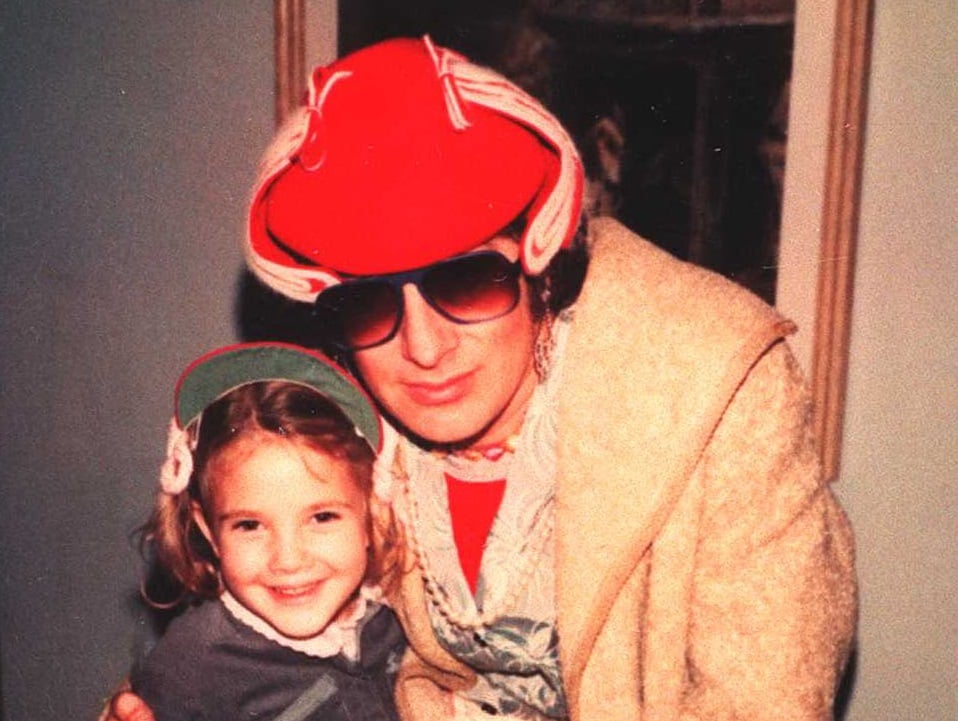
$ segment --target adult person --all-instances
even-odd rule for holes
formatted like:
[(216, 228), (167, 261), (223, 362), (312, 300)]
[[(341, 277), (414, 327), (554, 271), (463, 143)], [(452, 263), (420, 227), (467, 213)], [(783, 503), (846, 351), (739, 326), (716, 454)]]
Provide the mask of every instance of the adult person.
[[(562, 127), (542, 106), (506, 80), (425, 39), (386, 40), (313, 72), (307, 103), (270, 146), (251, 206), (246, 258), (259, 279), (290, 299), (315, 305), (315, 342), (347, 362), (397, 429), (378, 462), (381, 493), (392, 501), (405, 532), (407, 559), (391, 601), (411, 642), (395, 692), (404, 719), (514, 717), (590, 719), (827, 719), (853, 634), (856, 606), (851, 530), (816, 464), (804, 380), (784, 340), (794, 326), (748, 292), (707, 271), (678, 261), (609, 219), (581, 220), (582, 170), (576, 151)], [(127, 694), (115, 705), (119, 719), (148, 718), (146, 709)]]

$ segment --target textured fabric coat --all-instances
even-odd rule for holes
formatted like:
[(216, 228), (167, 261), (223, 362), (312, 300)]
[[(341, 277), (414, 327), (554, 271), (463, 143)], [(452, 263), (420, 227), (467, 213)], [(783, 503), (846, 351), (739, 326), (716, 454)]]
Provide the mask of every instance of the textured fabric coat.
[[(846, 518), (821, 476), (810, 428), (808, 396), (802, 376), (784, 340), (794, 326), (752, 295), (719, 276), (674, 259), (609, 219), (591, 223), (592, 259), (568, 340), (558, 418), (558, 464), (556, 496), (556, 603), (563, 682), (574, 721), (717, 721), (721, 719), (830, 719), (834, 693), (852, 642), (856, 613), (852, 534)], [(397, 689), (400, 712), (407, 719), (441, 718), (449, 712), (447, 691), (470, 686), (473, 673), (441, 649), (430, 630), (421, 578), (411, 562), (392, 599), (411, 643)]]

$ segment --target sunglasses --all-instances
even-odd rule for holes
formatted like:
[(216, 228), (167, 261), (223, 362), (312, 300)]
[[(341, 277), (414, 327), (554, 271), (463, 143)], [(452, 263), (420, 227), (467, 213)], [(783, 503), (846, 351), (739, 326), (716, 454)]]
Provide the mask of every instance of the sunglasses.
[(404, 308), (402, 288), (407, 284), (414, 285), (424, 300), (443, 317), (458, 324), (471, 324), (491, 320), (508, 314), (517, 306), (520, 296), (520, 262), (511, 261), (496, 251), (483, 251), (446, 260), (412, 271), (365, 277), (331, 286), (319, 294), (313, 310), (317, 323), (339, 349), (351, 351), (363, 350), (386, 343), (396, 335), (402, 322)]

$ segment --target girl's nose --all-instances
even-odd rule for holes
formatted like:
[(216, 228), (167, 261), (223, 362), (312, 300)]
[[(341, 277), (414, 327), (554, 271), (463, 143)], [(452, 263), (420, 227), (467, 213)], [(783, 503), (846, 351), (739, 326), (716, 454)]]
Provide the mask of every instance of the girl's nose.
[(404, 314), (399, 333), (403, 355), (408, 360), (424, 368), (431, 368), (436, 366), (444, 356), (458, 344), (458, 329), (453, 322), (443, 317), (428, 304), (414, 285), (408, 284), (403, 287)]
[(270, 561), (271, 569), (276, 572), (290, 573), (297, 571), (303, 567), (306, 561), (307, 553), (297, 534), (289, 532), (277, 533), (273, 540)]

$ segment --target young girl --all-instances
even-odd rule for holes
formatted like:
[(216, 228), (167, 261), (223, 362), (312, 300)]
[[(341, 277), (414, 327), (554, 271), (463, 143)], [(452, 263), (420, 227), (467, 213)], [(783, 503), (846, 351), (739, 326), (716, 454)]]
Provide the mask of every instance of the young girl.
[(386, 514), (372, 498), (372, 463), (382, 437), (379, 417), (364, 392), (321, 356), (289, 344), (259, 343), (222, 348), (195, 361), (182, 375), (177, 386), (175, 414), (155, 509), (146, 529), (159, 565), (182, 587), (185, 600), (202, 601), (175, 619), (155, 649), (135, 667), (131, 680), (134, 691), (149, 702), (158, 721), (284, 719), (397, 719), (392, 690), (405, 640), (393, 613), (380, 603), (376, 584), (383, 576), (390, 535)]

